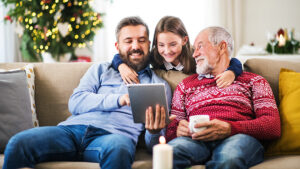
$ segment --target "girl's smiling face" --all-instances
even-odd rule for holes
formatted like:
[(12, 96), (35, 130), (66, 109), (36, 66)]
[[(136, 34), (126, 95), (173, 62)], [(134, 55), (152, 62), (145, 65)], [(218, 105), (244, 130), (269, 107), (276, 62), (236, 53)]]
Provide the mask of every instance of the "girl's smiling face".
[(171, 32), (161, 32), (163, 33), (159, 33), (157, 37), (157, 46), (159, 54), (163, 57), (165, 61), (171, 63), (175, 66), (177, 66), (179, 63), (179, 55), (181, 54), (182, 50), (182, 46), (186, 44), (187, 42), (187, 38), (189, 37), (185, 37), (183, 38), (178, 35)]

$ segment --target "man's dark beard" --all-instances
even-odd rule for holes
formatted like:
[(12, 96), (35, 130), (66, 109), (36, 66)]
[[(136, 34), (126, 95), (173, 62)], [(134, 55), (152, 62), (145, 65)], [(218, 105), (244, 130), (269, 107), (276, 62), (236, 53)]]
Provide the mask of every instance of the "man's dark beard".
[(133, 63), (132, 60), (131, 62), (129, 56), (134, 53), (138, 53), (139, 54), (144, 55), (144, 52), (142, 50), (138, 49), (136, 50), (132, 50), (128, 52), (127, 53), (126, 55), (120, 51), (119, 52), (120, 56), (124, 63), (126, 63), (126, 64), (137, 72), (138, 72), (146, 67), (149, 63), (149, 52), (148, 55), (143, 57), (141, 61), (142, 62), (137, 63)]

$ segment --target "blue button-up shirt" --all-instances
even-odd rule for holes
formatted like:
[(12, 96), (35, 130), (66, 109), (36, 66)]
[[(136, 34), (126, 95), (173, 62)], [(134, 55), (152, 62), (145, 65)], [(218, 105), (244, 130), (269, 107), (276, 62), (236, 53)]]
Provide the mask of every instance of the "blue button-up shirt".
[[(134, 123), (132, 114), (131, 107), (127, 106), (120, 106), (118, 103), (119, 98), (123, 95), (129, 93), (126, 85), (121, 78), (120, 73), (112, 68), (110, 63), (105, 63), (103, 64), (95, 64), (91, 66), (82, 78), (78, 87), (74, 89), (74, 91), (69, 100), (69, 111), (73, 114), (65, 121), (60, 123), (59, 125), (91, 125), (108, 131), (112, 133), (121, 134), (132, 138), (137, 144), (138, 137), (145, 128), (143, 123)], [(171, 97), (171, 90), (167, 82), (159, 77), (148, 67), (138, 73), (138, 77), (141, 83), (164, 83), (166, 88), (166, 94), (169, 106), (170, 109)], [(157, 142), (158, 135), (153, 135), (148, 132), (146, 132), (145, 138), (147, 146), (150, 147)]]

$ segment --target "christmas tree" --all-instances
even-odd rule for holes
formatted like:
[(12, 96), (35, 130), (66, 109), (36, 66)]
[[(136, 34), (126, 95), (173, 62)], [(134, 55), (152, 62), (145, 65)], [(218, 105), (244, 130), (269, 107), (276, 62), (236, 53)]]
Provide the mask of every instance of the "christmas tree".
[(25, 61), (42, 61), (41, 53), (49, 52), (57, 61), (61, 55), (68, 53), (72, 53), (72, 59), (76, 58), (74, 53), (76, 47), (82, 48), (87, 46), (87, 43), (92, 43), (93, 38), (97, 29), (102, 27), (103, 23), (101, 18), (102, 14), (96, 12), (90, 7), (91, 0), (2, 0), (5, 5), (12, 4), (14, 7), (10, 9), (5, 19), (11, 21), (16, 21), (17, 25), (17, 31), (22, 39), (21, 46), (21, 52)]

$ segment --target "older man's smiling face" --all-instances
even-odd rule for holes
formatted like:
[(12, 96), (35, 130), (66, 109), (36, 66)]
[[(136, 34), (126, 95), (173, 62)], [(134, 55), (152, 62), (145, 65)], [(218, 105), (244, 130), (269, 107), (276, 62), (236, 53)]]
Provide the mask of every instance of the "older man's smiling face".
[(197, 64), (197, 70), (196, 70), (198, 74), (210, 74), (214, 68), (219, 58), (218, 55), (218, 50), (217, 45), (215, 46), (214, 47), (208, 39), (208, 31), (201, 31), (195, 40), (194, 45), (195, 51), (194, 49), (193, 57), (194, 57)]

